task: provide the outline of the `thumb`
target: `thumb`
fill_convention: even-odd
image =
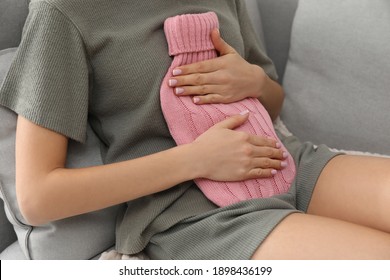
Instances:
[[[232,130],[244,124],[248,119],[249,115],[249,111],[247,110],[246,110],[237,115],[232,116],[216,124],[215,127],[230,129]]]
[[[211,33],[211,39],[215,48],[221,56],[232,53],[235,53],[235,51],[233,47],[232,47],[223,40],[218,29],[214,29]]]

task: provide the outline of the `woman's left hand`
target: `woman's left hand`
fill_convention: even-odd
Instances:
[[[216,29],[211,32],[211,38],[216,49],[220,56],[216,58],[175,68],[172,73],[174,77],[169,80],[169,84],[178,96],[193,96],[193,101],[197,104],[220,103],[230,103],[242,100],[248,97],[253,97],[257,98],[261,96],[263,87],[266,81],[267,75],[261,67],[249,63],[238,54],[236,50],[226,43],[221,37],[219,31]]]

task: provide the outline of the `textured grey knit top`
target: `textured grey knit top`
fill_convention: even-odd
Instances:
[[[166,18],[180,14],[214,11],[218,15],[222,37],[250,62],[262,66],[274,80],[276,74],[271,62],[264,54],[250,25],[243,1],[175,0],[158,1],[138,0],[32,0],[21,43],[16,57],[0,92],[0,103],[37,124],[81,142],[85,141],[88,122],[101,140],[101,150],[104,163],[112,163],[144,156],[174,147],[175,143],[171,137],[160,107],[159,92],[161,83],[171,62],[163,29],[163,23]],[[118,250],[125,253],[137,253],[143,249],[153,234],[163,231],[183,219],[216,208],[197,189],[192,182],[186,182],[167,191],[129,202],[127,210],[118,218],[117,237]]]

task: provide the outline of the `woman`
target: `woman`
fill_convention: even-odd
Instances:
[[[22,213],[31,224],[40,224],[127,202],[127,210],[119,216],[116,247],[120,253],[133,254],[145,250],[151,258],[162,259],[178,258],[189,259],[317,259],[390,258],[390,222],[388,218],[390,194],[389,159],[344,156],[332,153],[323,145],[316,149],[310,144],[302,144],[294,137],[281,139],[295,159],[298,172],[289,192],[271,197],[244,201],[224,207],[217,207],[193,184],[192,179],[203,178],[218,181],[234,181],[273,176],[274,170],[282,170],[283,154],[277,141],[236,131],[249,117],[247,112],[235,115],[213,126],[191,143],[175,146],[161,111],[159,94],[161,83],[172,60],[168,55],[163,29],[164,19],[180,14],[214,12],[219,16],[221,37],[215,30],[211,35],[215,47],[220,54],[219,58],[176,68],[174,88],[180,88],[180,94],[192,96],[196,104],[215,103],[229,103],[257,96],[274,120],[279,114],[283,99],[283,89],[275,82],[276,75],[272,64],[255,41],[243,1],[179,1],[33,0],[18,53],[0,92],[0,103],[19,113],[16,146],[16,184],[18,199]],[[85,141],[87,121],[101,140],[103,166],[71,170],[64,167],[68,140]]]

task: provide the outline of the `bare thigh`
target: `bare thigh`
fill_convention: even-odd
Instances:
[[[326,165],[317,182],[308,210],[309,214],[324,216],[347,221],[381,230],[390,233],[390,159],[359,156],[338,156],[333,159]]]
[[[258,259],[390,259],[390,219],[388,215],[390,211],[390,159],[354,156],[338,156],[331,160],[323,170],[317,182],[308,210],[308,214],[292,214],[282,221],[267,238],[255,253],[253,258]]]
[[[324,217],[296,213],[288,216],[274,229],[254,254],[252,259],[280,259],[289,260],[293,259],[304,260],[311,259],[322,260],[329,259],[333,260],[342,259],[357,259],[361,260],[368,259],[390,259],[390,235],[377,230],[347,222]]]

